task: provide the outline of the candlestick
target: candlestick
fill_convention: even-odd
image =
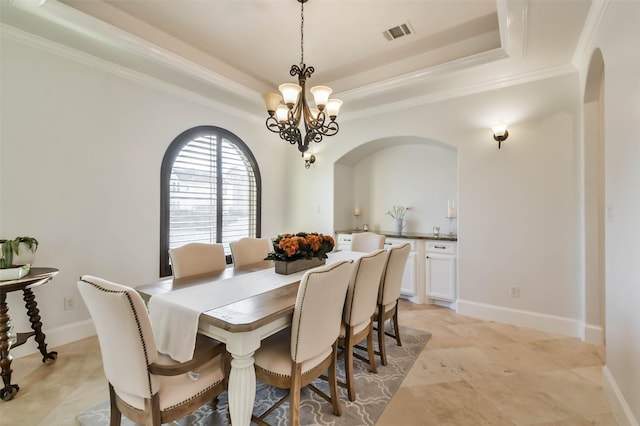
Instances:
[[[448,203],[447,216],[445,217],[450,218],[454,218],[456,217],[455,208],[455,201],[451,200],[449,200]]]
[[[360,209],[359,207],[355,207],[354,210],[354,216],[360,216]]]

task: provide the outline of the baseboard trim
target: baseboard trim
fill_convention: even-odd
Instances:
[[[584,324],[583,333],[583,341],[587,343],[595,345],[599,345],[599,346],[604,344],[604,330],[602,326],[600,326],[589,324]]]
[[[464,300],[458,300],[456,313],[457,312],[463,315],[515,325],[552,333],[558,333],[573,337],[583,338],[582,322],[571,318],[557,316],[530,311],[516,309]]]
[[[606,397],[609,402],[616,421],[622,426],[640,426],[637,420],[633,414],[627,402],[619,388],[615,379],[612,375],[606,364],[602,369],[602,387]]]
[[[59,327],[45,330],[47,349],[49,351],[55,350],[56,347],[79,340],[96,335],[96,331],[92,320],[88,319],[87,320],[76,322]],[[19,358],[39,352],[37,345],[34,338],[29,338],[27,342],[23,345],[11,350],[11,354],[13,358]]]
[[[431,299],[431,303],[435,305],[448,308],[453,310],[457,312],[457,301],[444,301],[435,299]]]

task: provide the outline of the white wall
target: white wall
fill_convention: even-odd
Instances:
[[[626,1],[610,1],[606,8],[606,12],[596,35],[587,49],[589,53],[579,68],[584,81],[588,69],[590,53],[597,48],[601,49],[604,60],[604,132],[605,154],[605,200],[607,212],[605,253],[606,261],[606,366],[603,373],[603,383],[620,424],[638,424],[640,417],[640,264],[640,149],[640,53],[636,41],[640,39],[640,2]]]
[[[460,216],[462,241],[460,251],[460,298],[467,301],[507,307],[562,317],[578,319],[581,311],[579,284],[577,280],[577,202],[574,192],[576,165],[572,157],[576,136],[573,132],[574,114],[561,112],[540,119],[511,125],[509,138],[497,156],[478,143],[461,151],[460,184]],[[510,298],[509,286],[520,286],[520,298]]]
[[[333,217],[335,226],[335,231],[346,230],[356,227],[356,218],[353,216],[355,195],[353,181],[353,166],[336,163],[334,169],[334,195],[335,209],[333,213]],[[366,209],[358,220],[357,226],[361,228],[363,223],[367,222],[361,218],[366,216]],[[357,202],[363,202],[359,197]]]
[[[159,268],[159,187],[161,162],[166,149],[173,139],[186,129],[201,125],[220,126],[236,134],[249,146],[259,163],[263,187],[263,236],[272,236],[283,228],[284,183],[282,152],[289,147],[265,129],[262,122],[245,121],[154,87],[153,83],[141,84],[113,74],[107,70],[85,65],[3,37],[1,53],[2,101],[0,191],[0,236],[4,238],[27,235],[36,237],[40,243],[35,265],[57,267],[61,271],[52,283],[35,291],[49,345],[59,344],[70,337],[48,333],[88,319],[88,314],[76,289],[77,278],[83,274],[92,274],[134,286],[156,281]],[[17,292],[9,295],[9,312],[18,331],[28,326],[22,300]],[[64,297],[74,298],[76,309],[63,311]],[[31,338],[29,344],[13,353],[36,348]]]

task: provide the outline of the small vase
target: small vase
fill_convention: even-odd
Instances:
[[[402,233],[403,225],[403,219],[401,218],[395,218],[394,220],[395,228],[395,232],[396,234],[400,234]]]

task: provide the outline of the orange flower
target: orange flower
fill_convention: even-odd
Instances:
[[[279,246],[285,253],[289,257],[294,256],[299,249],[299,237],[294,237],[292,238],[284,238],[280,240]]]
[[[310,246],[312,251],[315,252],[319,250],[321,246],[322,242],[322,238],[320,237],[316,234],[310,234],[306,237],[306,241],[309,246]]]
[[[332,236],[324,235],[323,237],[325,241],[329,242],[331,247],[333,248],[335,245],[335,244],[334,240]]]

